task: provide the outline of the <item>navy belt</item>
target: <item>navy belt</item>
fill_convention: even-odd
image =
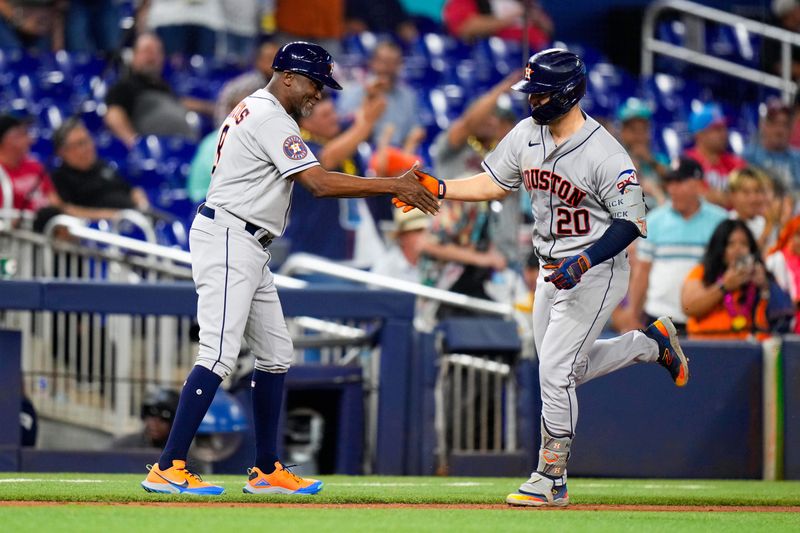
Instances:
[[[204,203],[199,208],[198,213],[210,219],[215,219],[215,210]],[[258,241],[262,246],[265,249],[271,244],[275,236],[268,231],[266,233],[259,238]],[[240,219],[245,224],[244,229],[253,236],[258,232],[264,229],[246,221]]]

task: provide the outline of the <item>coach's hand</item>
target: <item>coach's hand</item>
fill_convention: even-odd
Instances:
[[[444,181],[414,167],[412,169],[416,177],[421,184],[439,199],[444,199],[446,192],[446,185]],[[393,204],[397,209],[402,208],[404,213],[413,209],[414,208],[396,197],[391,199]]]
[[[584,253],[561,260],[557,262],[544,265],[544,268],[551,271],[544,279],[545,282],[551,282],[559,289],[563,289],[567,290],[576,286],[580,281],[583,274],[591,267],[591,263],[588,257]]]
[[[404,207],[404,213],[415,207],[430,215],[435,215],[439,209],[439,204],[436,197],[418,178],[415,173],[416,165],[396,179],[395,184],[394,197],[392,201],[396,207]]]

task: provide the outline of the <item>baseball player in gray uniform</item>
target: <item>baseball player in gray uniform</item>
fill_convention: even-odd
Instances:
[[[512,88],[528,94],[532,117],[521,121],[482,162],[485,172],[466,179],[443,181],[418,171],[418,178],[440,198],[468,201],[500,199],[523,185],[530,194],[534,218],[533,245],[541,265],[533,314],[534,340],[539,358],[542,407],[541,426],[542,437],[537,469],[506,501],[513,506],[568,506],[567,463],[578,417],[576,386],[637,362],[657,362],[668,369],[678,387],[687,384],[689,364],[680,347],[674,326],[668,317],[661,317],[642,331],[634,331],[609,340],[596,340],[611,314],[626,293],[630,271],[625,248],[639,236],[646,237],[645,204],[632,161],[621,145],[599,124],[583,112],[577,104],[586,92],[585,67],[580,57],[564,50],[548,49],[529,58],[524,78]]]
[[[320,481],[298,477],[287,469],[277,458],[277,434],[285,376],[292,360],[293,348],[268,263],[270,242],[285,230],[293,185],[298,182],[318,197],[332,196],[355,197],[386,194],[400,195],[404,201],[431,215],[438,211],[438,200],[419,183],[412,170],[397,178],[364,178],[324,170],[301,138],[297,118],[310,114],[325,85],[338,91],[342,87],[332,78],[333,64],[330,54],[316,44],[295,41],[280,48],[273,62],[274,75],[268,85],[247,97],[230,113],[219,130],[217,149],[207,201],[201,206],[189,232],[193,277],[197,288],[200,343],[198,359],[184,385],[170,436],[157,464],[152,465],[142,486],[149,492],[218,495],[224,488],[206,482],[186,468],[187,451],[221,381],[233,371],[243,336],[257,359],[252,380],[256,457],[243,492],[253,494],[315,494],[323,487]]]

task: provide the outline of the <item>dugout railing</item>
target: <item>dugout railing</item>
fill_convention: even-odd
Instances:
[[[10,310],[2,314],[2,325],[21,331],[24,387],[42,416],[118,436],[139,427],[139,404],[150,387],[179,388],[193,362],[197,348],[193,314],[138,313],[134,305],[130,312],[109,314],[84,311]],[[135,283],[186,281],[191,280],[190,255],[185,251],[119,235],[109,226],[106,230],[88,227],[84,221],[63,215],[49,221],[44,235],[8,226],[0,227],[0,251],[16,259],[19,267],[14,279],[27,280],[52,279],[97,283],[102,282]],[[293,316],[287,320],[297,350],[296,363],[362,367],[365,398],[365,448],[364,471],[372,470],[379,416],[380,346],[371,342],[378,327],[376,320],[339,320],[310,316]],[[448,355],[440,359],[444,372],[438,385],[441,391],[463,383],[465,392],[490,380],[494,391],[504,390],[502,402],[480,394],[481,405],[463,405],[451,402],[437,404],[440,417],[447,420],[465,419],[463,442],[473,442],[472,433],[483,424],[473,416],[475,408],[482,419],[507,420],[512,433],[504,428],[480,436],[479,450],[503,451],[515,449],[514,416],[508,417],[508,397],[513,398],[513,381],[488,359],[474,356],[469,360]],[[304,254],[289,261],[290,272],[325,272],[340,278],[369,283],[371,287],[388,288],[471,310],[500,316],[511,313],[511,305],[485,301],[342,266]],[[276,273],[276,285],[282,288],[307,288],[308,282]],[[452,427],[447,447],[469,449],[453,438]],[[465,380],[452,379],[464,370]]]
[[[641,73],[646,76],[653,75],[656,55],[662,55],[780,91],[786,104],[791,104],[797,91],[797,84],[791,79],[792,47],[800,47],[800,34],[687,0],[656,0],[648,5],[642,25],[642,48]],[[718,57],[706,51],[703,37],[707,23],[721,24],[730,27],[735,35],[744,40],[748,40],[748,32],[763,38],[779,41],[781,48],[781,69],[780,76]],[[658,38],[656,32],[658,20],[667,12],[679,13],[687,23],[687,35],[684,43],[677,44]]]

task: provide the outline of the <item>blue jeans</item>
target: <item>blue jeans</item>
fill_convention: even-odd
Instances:
[[[172,25],[157,27],[155,31],[163,43],[166,55],[180,54],[186,57],[197,54],[206,57],[213,57],[215,53],[217,36],[216,32],[206,27],[193,25]]]
[[[121,31],[120,26],[120,11],[116,0],[71,0],[66,18],[65,35],[65,48],[70,51],[95,53],[100,52],[111,53],[119,47]]]

